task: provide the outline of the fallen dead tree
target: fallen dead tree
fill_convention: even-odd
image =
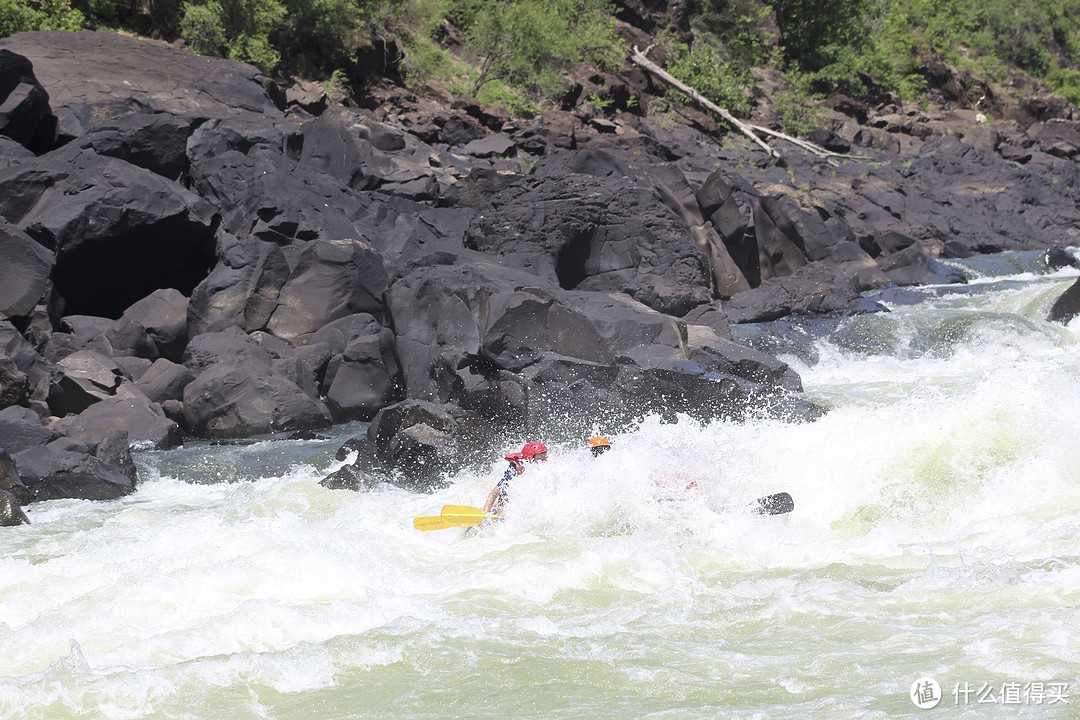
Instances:
[[[861,156],[847,155],[833,152],[815,144],[771,129],[742,122],[727,110],[710,101],[695,90],[671,75],[647,58],[645,54],[635,46],[631,58],[635,63],[647,70],[668,84],[684,93],[701,107],[716,114],[731,126],[741,132],[775,158],[779,158],[781,154],[758,135],[766,135],[787,141],[820,157],[833,158],[857,158]]]

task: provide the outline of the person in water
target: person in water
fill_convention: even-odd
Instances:
[[[611,449],[611,443],[606,437],[600,436],[596,436],[588,439],[588,447],[593,457],[598,457],[606,451]]]
[[[502,516],[508,501],[507,491],[510,480],[526,471],[524,463],[529,462],[546,461],[548,448],[541,442],[531,442],[524,445],[520,451],[505,456],[505,458],[511,464],[495,487],[490,493],[482,509],[485,513],[489,513],[496,516]]]

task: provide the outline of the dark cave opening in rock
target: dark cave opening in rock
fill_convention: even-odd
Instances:
[[[208,275],[215,262],[215,243],[211,232],[197,238],[176,236],[175,230],[149,226],[140,228],[138,232],[106,239],[99,238],[91,244],[78,245],[58,254],[52,277],[55,290],[62,300],[61,316],[87,315],[118,319],[132,304],[159,289],[174,288],[186,296]]]
[[[591,234],[580,234],[566,242],[559,250],[556,261],[556,272],[561,289],[573,290],[588,277],[586,265],[591,253]]]

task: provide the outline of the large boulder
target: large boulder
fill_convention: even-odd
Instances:
[[[4,490],[0,490],[0,527],[7,527],[25,524],[29,524],[29,520],[14,494]]]
[[[186,347],[183,356],[183,364],[197,375],[216,364],[253,364],[269,369],[275,357],[271,351],[264,347],[253,337],[237,327],[230,327],[220,332],[208,332],[195,336]]]
[[[47,444],[60,437],[60,432],[44,427],[38,415],[28,408],[16,406],[12,406],[0,410],[0,447],[11,453],[17,453],[30,448]]]
[[[54,254],[28,236],[14,225],[0,217],[0,266],[3,270],[3,280],[0,284],[0,319],[29,316],[37,304],[45,298],[49,289],[49,279],[55,260]]]
[[[919,247],[914,246],[876,259],[888,279],[897,285],[902,286],[959,283],[966,283],[966,278],[961,271],[951,268],[925,254]]]
[[[0,46],[30,59],[58,117],[62,138],[79,137],[97,123],[132,112],[189,115],[206,118],[225,118],[248,114],[280,118],[281,112],[267,92],[262,75],[251,65],[180,51],[163,42],[135,38],[108,31],[92,32],[43,31],[20,33],[0,40]]]
[[[453,156],[422,144],[412,135],[349,110],[334,110],[305,123],[301,128],[304,139],[300,161],[338,179],[355,190],[375,190],[420,200],[431,200],[440,194],[440,187],[448,187],[457,180]]]
[[[11,494],[18,503],[25,504],[33,501],[33,495],[22,481],[11,453],[4,448],[0,446],[0,490]]]
[[[317,240],[303,245],[289,278],[278,294],[277,305],[267,324],[267,330],[276,336],[291,342],[302,343],[329,322],[358,313],[366,313],[379,318],[384,315],[382,298],[387,286],[387,275],[381,256],[370,246],[358,240]]]
[[[64,300],[63,314],[83,314],[117,318],[134,302],[162,287],[174,287],[188,293],[205,276],[213,260],[214,215],[210,206],[190,191],[147,170],[85,150],[63,148],[48,155],[0,171],[0,214],[42,245],[56,251],[56,262],[52,276],[56,292]]]
[[[184,388],[197,377],[188,367],[170,361],[164,358],[159,358],[150,367],[136,382],[136,386],[151,402],[162,403],[168,400],[182,400]]]
[[[188,316],[188,299],[175,288],[165,288],[153,292],[144,298],[136,302],[125,310],[121,319],[127,321],[137,328],[141,328],[152,343],[158,356],[177,362],[181,360],[183,352],[188,340],[187,320]]]
[[[86,394],[100,400],[114,395],[125,378],[124,372],[114,360],[99,353],[89,350],[81,350],[68,355],[57,363],[64,375],[82,388]]]
[[[511,429],[541,429],[555,433],[571,419],[589,422],[601,414],[612,422],[630,422],[668,402],[672,412],[683,411],[707,417],[740,415],[758,399],[779,397],[801,388],[798,377],[784,364],[731,343],[707,324],[689,324],[658,312],[622,294],[564,291],[526,273],[508,268],[480,255],[464,252],[454,255],[443,252],[412,263],[393,280],[388,300],[409,398],[458,405]]]
[[[122,497],[135,491],[136,483],[119,468],[83,452],[55,449],[49,446],[38,446],[19,453],[14,456],[22,481],[32,496],[33,502],[65,498],[76,498],[94,500],[110,500]]]
[[[21,371],[10,357],[0,355],[0,408],[27,404],[30,386],[29,379],[25,373]]]
[[[465,466],[482,450],[490,447],[493,437],[489,426],[477,416],[452,405],[441,405],[423,401],[408,400],[383,408],[373,419],[365,436],[356,443],[358,456],[355,462],[323,480],[320,484],[331,489],[368,489],[381,480],[418,492],[430,492],[446,486],[448,477]]]
[[[358,313],[334,320],[326,324],[310,336],[306,341],[313,344],[325,343],[329,346],[333,354],[340,355],[350,343],[358,337],[379,334],[383,328],[379,321],[372,315],[365,313]]]
[[[0,136],[5,136],[35,152],[43,152],[51,148],[55,142],[57,122],[49,104],[49,95],[35,76],[33,66],[30,60],[8,49],[0,48]]]
[[[711,299],[711,282],[708,255],[696,244],[684,219],[663,203],[656,188],[647,178],[614,175],[607,177],[568,174],[546,177],[499,192],[476,214],[466,237],[466,246],[500,257],[502,263],[525,270],[562,289],[623,292],[655,309],[678,316]]]
[[[301,164],[283,154],[279,148],[258,144],[244,152],[230,150],[191,157],[192,188],[221,210],[224,230],[240,237],[250,236],[284,245],[294,241],[306,241],[322,238],[348,238],[371,239],[372,229],[367,220],[376,202],[355,192],[342,182],[307,165]]]
[[[724,304],[724,312],[730,323],[753,323],[766,322],[790,315],[804,315],[834,313],[854,314],[881,309],[873,303],[867,303],[862,298],[856,275],[843,266],[826,263],[810,263],[789,276],[771,278],[756,288],[736,295]]]
[[[335,356],[329,344],[322,342],[310,342],[305,345],[289,349],[272,362],[274,371],[291,381],[313,399],[320,400],[324,398],[328,369]]]
[[[190,336],[221,331],[234,326],[248,332],[265,329],[276,307],[280,291],[290,274],[289,264],[281,248],[276,244],[252,238],[239,238],[225,233],[219,241],[217,264],[204,280],[193,290],[188,306],[188,329]]]
[[[199,437],[230,438],[292,430],[321,428],[330,425],[330,415],[322,403],[312,398],[293,382],[271,370],[269,366],[251,362],[214,364],[184,388],[183,411],[188,430]]]
[[[54,380],[58,374],[57,369],[37,353],[34,348],[10,322],[0,320],[0,378],[2,382],[0,396],[15,399],[15,404],[23,404],[19,399],[25,395],[28,403],[46,403],[54,386]]]
[[[76,416],[62,419],[51,425],[67,436],[95,446],[104,441],[110,432],[121,430],[127,433],[130,442],[139,449],[169,449],[182,443],[178,425],[164,414],[161,405],[148,399],[137,387],[126,382],[115,394],[90,406]]]
[[[202,119],[191,116],[179,116],[168,113],[148,114],[137,110],[93,125],[86,136],[76,141],[72,146],[89,148],[101,155],[117,158],[155,173],[173,181],[180,180],[188,165],[187,141]]]
[[[369,420],[381,409],[403,397],[403,381],[397,357],[393,333],[385,328],[376,334],[360,335],[353,339],[331,362],[327,372],[327,404],[336,421],[359,420]]]
[[[0,445],[0,527],[7,527],[30,523],[21,506],[20,498],[27,502],[32,501],[32,496],[21,480],[16,468],[15,463],[8,451]]]

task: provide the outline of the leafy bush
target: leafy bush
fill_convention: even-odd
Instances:
[[[991,81],[1005,81],[1009,68],[1019,68],[1056,86],[1068,87],[1068,71],[1080,63],[1080,0],[1031,0],[1021,5],[1012,0],[844,0],[835,3],[825,0],[770,0],[776,11],[786,58],[794,67],[813,73],[819,82],[841,86],[856,83],[859,71],[869,73],[882,85],[911,100],[925,89],[921,59],[934,54],[959,67],[968,67]]]
[[[813,130],[821,128],[824,114],[821,108],[815,101],[819,99],[812,91],[812,77],[806,74],[794,72],[787,75],[784,89],[774,96],[779,113],[779,122],[782,130],[790,135],[801,136],[807,135]]]
[[[477,100],[486,105],[502,107],[512,115],[518,117],[530,117],[536,114],[537,108],[534,102],[526,95],[520,91],[507,86],[498,79],[494,79],[485,83],[476,94]]]
[[[564,71],[583,62],[607,67],[621,59],[625,52],[616,35],[607,0],[511,0],[505,3],[491,2],[467,6],[461,17],[471,24],[467,29],[470,50],[480,59],[480,73],[474,84],[474,93],[495,78],[542,96],[551,96],[567,86]]]
[[[780,44],[786,60],[804,70],[814,72],[835,63],[841,47],[865,48],[870,42],[868,17],[878,8],[878,2],[884,4],[889,0],[768,0],[776,15],[776,20],[780,33]]]
[[[691,20],[691,26],[695,37],[711,44],[724,55],[725,60],[740,68],[766,65],[772,62],[779,38],[770,21],[772,10],[763,0],[701,0],[697,13]]]
[[[1058,93],[1074,104],[1080,105],[1080,71],[1073,68],[1058,68],[1050,72],[1047,79],[1048,84]]]
[[[280,54],[274,47],[270,36],[278,31],[286,15],[286,8],[275,0],[203,0],[185,4],[179,28],[180,35],[195,52],[211,55],[224,56],[234,60],[251,63],[266,71],[273,69],[280,60]]]
[[[43,30],[58,30],[75,31],[81,28],[85,19],[83,13],[72,7],[69,0],[0,0],[0,38],[19,32]]]
[[[225,45],[226,30],[222,19],[223,11],[219,3],[212,1],[202,5],[185,4],[183,16],[180,23],[180,33],[187,46],[196,53],[208,55],[220,55]]]
[[[677,79],[690,86],[708,100],[736,115],[746,114],[748,108],[747,89],[751,81],[748,71],[726,60],[722,51],[716,46],[700,39],[692,45],[676,40],[671,33],[663,33],[662,38],[669,46],[669,55],[664,69]],[[668,99],[675,104],[685,104],[688,99],[680,92],[671,88],[668,92]]]

